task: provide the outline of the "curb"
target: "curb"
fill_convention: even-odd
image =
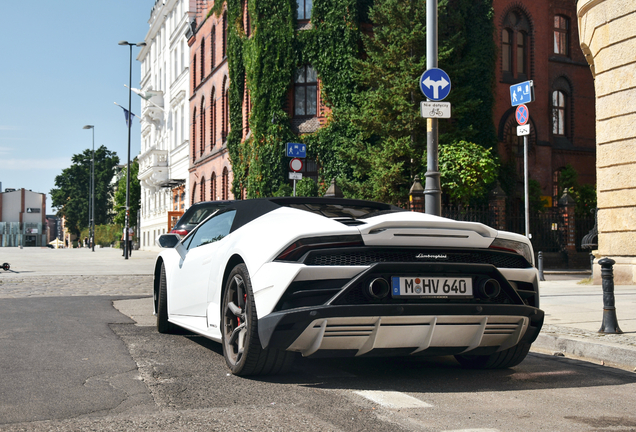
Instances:
[[[615,366],[636,372],[636,346],[613,343],[609,341],[601,341],[593,339],[605,337],[624,339],[622,335],[598,335],[580,330],[547,325],[541,332],[532,346],[533,349],[557,355],[565,355],[580,358],[584,360],[598,362],[602,364]]]

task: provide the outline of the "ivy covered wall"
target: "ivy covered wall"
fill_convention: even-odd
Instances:
[[[273,195],[287,180],[287,158],[284,151],[286,141],[308,143],[308,157],[314,158],[319,165],[321,181],[319,193],[323,193],[332,177],[336,177],[346,196],[377,199],[397,203],[404,202],[413,175],[422,169],[421,156],[425,147],[425,121],[419,117],[419,103],[423,98],[419,89],[419,77],[425,68],[425,46],[414,45],[425,39],[425,0],[314,0],[310,29],[298,30],[296,0],[248,0],[250,30],[246,33],[243,10],[245,0],[226,0],[228,13],[228,54],[230,81],[230,132],[228,146],[234,174],[233,194],[250,198]],[[453,104],[453,119],[441,126],[441,143],[467,140],[490,148],[496,141],[492,119],[494,66],[496,51],[494,43],[491,0],[439,0],[440,67],[448,71],[454,83],[449,101]],[[320,77],[323,102],[331,109],[326,125],[315,132],[298,137],[291,130],[290,119],[284,108],[296,67],[311,63]],[[244,89],[249,90],[252,106],[249,137],[244,141],[242,135]],[[383,127],[375,128],[372,119],[382,118],[382,112],[386,114]],[[219,13],[224,6],[216,5],[211,13]],[[377,35],[385,35],[380,42],[369,34]]]

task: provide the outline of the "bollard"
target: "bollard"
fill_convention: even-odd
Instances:
[[[603,295],[603,320],[599,333],[612,334],[621,334],[623,333],[618,325],[616,313],[614,292],[613,269],[615,261],[610,258],[604,258],[598,261],[601,266],[601,271]]]
[[[545,281],[545,279],[543,271],[543,256],[542,251],[539,251],[538,254],[538,265],[539,277],[540,281]]]

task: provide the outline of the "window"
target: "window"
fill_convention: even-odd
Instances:
[[[227,12],[225,12],[222,19],[223,31],[222,37],[223,37],[222,53],[222,57],[225,58],[227,54]]]
[[[211,176],[210,183],[210,200],[213,201],[217,200],[216,191],[216,174],[213,172]]]
[[[222,174],[222,200],[228,200],[229,198],[229,176],[227,167],[224,167]]]
[[[517,66],[517,75],[526,74],[526,36],[524,32],[518,32],[517,35],[516,62],[517,61],[516,68]]]
[[[196,180],[193,184],[192,188],[191,201],[191,205],[195,203],[196,201]]]
[[[205,179],[206,178],[202,177],[200,185],[200,201],[205,201],[206,199],[205,183]]]
[[[212,243],[220,240],[229,234],[236,214],[236,210],[230,210],[219,214],[209,219],[200,225],[193,234],[189,243],[186,247],[190,249]]]
[[[196,158],[196,126],[197,128],[196,122],[197,116],[196,109],[195,107],[192,119],[192,161],[194,162]]]
[[[192,75],[193,91],[196,87],[196,69],[197,61],[196,54],[193,58],[192,71]]]
[[[298,0],[298,10],[297,19],[300,20],[310,20],[311,18],[312,4],[312,0]]]
[[[216,28],[217,27],[213,26],[211,32],[211,38],[210,36],[211,44],[211,49],[210,53],[211,57],[211,68],[213,71],[216,65],[215,61],[216,41]]]
[[[564,136],[565,134],[566,103],[566,97],[564,93],[557,90],[552,92],[552,134],[557,135]]]
[[[512,35],[512,31],[509,29],[504,29],[502,32],[502,71],[512,73],[512,63],[511,65],[512,57],[511,53],[512,49],[511,41]]]
[[[317,75],[312,66],[307,65],[300,68],[296,71],[294,82],[294,116],[315,116],[317,112]]]
[[[203,37],[201,41],[201,45],[200,49],[201,55],[200,66],[201,70],[200,73],[202,82],[205,77],[205,38]]]
[[[228,135],[229,131],[229,88],[226,88],[227,82],[224,78],[223,88],[224,88],[223,94],[222,107],[222,140],[225,141]]]
[[[568,54],[569,36],[568,38],[569,26],[569,20],[565,17],[558,15],[554,17],[554,53],[557,54],[567,56]]]
[[[211,149],[214,148],[216,141],[216,118],[217,114],[216,105],[216,94],[214,86],[212,89],[211,98],[212,103],[211,112],[211,129],[210,133],[211,143]]]
[[[205,149],[206,129],[206,110],[205,101],[203,97],[202,96],[201,103],[201,118],[200,125],[201,129],[200,134],[200,155],[201,157],[204,153]]]

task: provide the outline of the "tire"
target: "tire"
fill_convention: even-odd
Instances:
[[[474,369],[502,369],[512,367],[521,363],[527,355],[531,346],[530,343],[522,342],[517,345],[508,349],[489,355],[485,355],[481,356],[477,355],[455,355],[456,360],[465,368]]]
[[[223,352],[227,364],[233,374],[238,376],[261,375],[272,375],[285,373],[290,368],[294,358],[294,353],[290,352],[272,349],[263,349],[258,336],[258,323],[255,303],[247,267],[243,264],[239,264],[233,269],[228,278],[223,295],[221,324]]]
[[[168,334],[175,333],[176,326],[168,321],[167,294],[167,285],[165,267],[163,263],[161,265],[157,309],[157,329],[159,333]]]

